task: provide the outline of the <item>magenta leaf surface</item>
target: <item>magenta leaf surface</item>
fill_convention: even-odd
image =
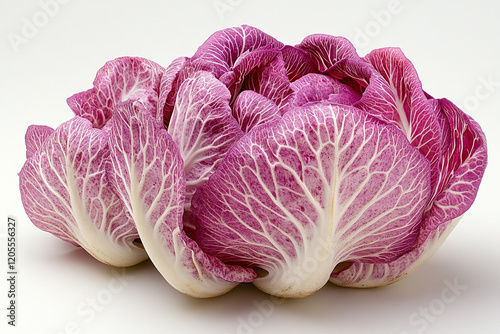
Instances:
[[[183,166],[186,177],[185,222],[185,229],[191,236],[195,228],[189,218],[191,210],[191,199],[196,189],[205,182],[218,166],[230,148],[243,134],[239,124],[231,115],[232,111],[229,105],[230,95],[228,89],[209,72],[199,71],[183,82],[179,89],[171,119],[169,124],[168,131],[179,148],[183,162]]]
[[[208,38],[206,42],[201,45],[191,59],[191,60],[199,70],[203,70],[212,72],[216,78],[229,71],[236,62],[239,57],[246,52],[249,52],[262,47],[279,48],[283,47],[283,43],[279,42],[274,38],[258,29],[253,27],[244,25],[245,26],[231,28],[222,30],[215,33]]]
[[[160,81],[164,70],[161,66],[147,59],[136,57],[122,57],[107,62],[98,72],[94,81],[94,87],[86,91],[71,96],[67,101],[70,108],[74,111],[75,115],[83,117],[91,121],[94,127],[101,128],[105,126],[112,116],[114,108],[118,103],[131,99],[140,101],[145,104],[148,110],[155,110],[158,102]]]
[[[157,106],[156,117],[159,122],[163,122],[167,126],[168,126],[175,102],[175,98],[178,87],[178,83],[179,73],[188,59],[187,57],[179,57],[172,62],[167,68],[163,74],[161,78],[159,93],[158,104]]]
[[[182,219],[184,208],[186,181],[181,154],[177,145],[160,122],[153,118],[141,103],[125,103],[117,108],[110,134],[111,160],[110,176],[113,187],[123,201],[135,223],[142,242],[149,256],[159,271],[172,286],[186,294],[198,297],[210,297],[224,293],[231,289],[239,282],[252,280],[255,276],[253,270],[233,265],[226,265],[216,258],[204,253],[195,241],[189,238],[184,231]]]
[[[260,125],[280,119],[281,117],[278,106],[271,100],[251,90],[245,90],[239,94],[233,106],[232,114],[239,124],[242,130],[246,133],[256,126]]]
[[[365,57],[384,78],[388,83],[394,99],[391,103],[394,103],[395,109],[399,118],[399,126],[402,132],[406,134],[412,145],[418,148],[421,153],[428,158],[433,168],[432,173],[433,185],[439,173],[437,164],[440,159],[442,146],[442,130],[437,116],[432,105],[428,100],[422,89],[422,86],[415,69],[411,63],[398,48],[386,48],[373,51]]]
[[[255,280],[254,285],[271,294],[290,297],[304,296],[314,292],[325,284],[337,264],[350,261],[385,262],[396,259],[414,246],[418,236],[418,228],[430,195],[429,162],[408,143],[405,136],[394,127],[388,127],[355,108],[337,105],[315,104],[288,112],[280,121],[256,128],[235,145],[221,166],[205,185],[199,188],[193,199],[194,212],[199,222],[197,237],[202,249],[226,262],[261,268],[268,272],[267,276]],[[309,268],[312,260],[314,269]]]
[[[306,37],[298,46],[301,49],[305,51],[315,60],[317,68],[322,72],[323,72],[333,66],[338,62],[345,59],[360,59],[352,43],[345,38],[321,34],[315,34]]]
[[[344,271],[332,275],[331,282],[339,285],[361,287],[370,287],[384,285],[394,282],[411,273],[432,256],[441,245],[465,212],[474,202],[487,162],[487,155],[486,140],[478,124],[449,101],[444,98],[436,101],[449,126],[450,131],[443,133],[447,139],[448,144],[439,163],[440,169],[440,175],[432,195],[434,199],[427,210],[419,232],[417,243],[413,249],[399,258],[385,263],[376,263],[356,262]]]
[[[81,246],[94,257],[102,262],[116,266],[131,266],[148,258],[143,249],[134,244],[134,240],[138,238],[134,223],[126,213],[125,209],[109,185],[105,171],[105,167],[109,153],[106,132],[92,128],[90,121],[80,117],[75,117],[57,128],[48,135],[48,128],[44,127],[31,128],[27,147],[32,147],[34,133],[44,133],[45,140],[25,163],[19,175],[20,179],[21,198],[28,216],[37,227],[75,245]]]
[[[349,86],[341,83],[329,76],[315,73],[310,73],[293,82],[291,86],[294,91],[293,99],[291,103],[294,106],[302,106],[311,103],[326,101],[339,104],[352,105],[360,99],[361,94],[356,91]]]
[[[35,153],[42,145],[45,140],[53,133],[54,129],[48,126],[40,125],[30,125],[27,129],[25,136],[26,152],[26,158],[28,159],[32,157]]]

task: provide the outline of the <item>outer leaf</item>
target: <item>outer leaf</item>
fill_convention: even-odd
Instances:
[[[425,218],[420,227],[418,242],[411,251],[396,260],[385,263],[368,263],[364,262],[354,263],[344,271],[332,275],[331,281],[339,285],[361,287],[369,287],[385,285],[397,281],[411,273],[432,256],[441,245],[456,225],[462,216],[471,206],[476,196],[487,162],[486,139],[478,124],[447,100],[437,100],[452,130],[449,134],[450,138],[441,163],[440,177],[437,183],[438,194],[433,194],[434,201],[426,213]]]
[[[183,82],[179,89],[168,131],[179,148],[186,176],[185,223],[185,230],[192,236],[195,227],[190,218],[191,199],[196,189],[205,182],[218,166],[231,146],[244,135],[238,123],[231,115],[231,110],[229,106],[230,94],[227,88],[209,72],[199,71]]]
[[[106,133],[101,130],[93,129],[90,121],[76,117],[59,127],[46,138],[35,153],[25,163],[19,175],[20,179],[21,198],[28,216],[37,227],[75,245],[79,245],[101,262],[117,266],[130,266],[142,261],[148,257],[143,249],[135,245],[134,241],[138,236],[135,226],[126,213],[122,204],[109,186],[105,172],[105,166],[109,152]]]
[[[164,71],[161,66],[147,59],[136,57],[122,57],[107,62],[98,72],[94,81],[94,88],[74,95],[67,99],[67,103],[77,116],[83,117],[91,121],[94,127],[98,128],[102,128],[112,116],[114,107],[119,103],[129,99],[141,101],[150,110],[155,110],[158,102],[160,80]]]
[[[446,99],[437,100],[439,106],[440,114],[443,115],[446,122],[446,126],[442,126],[443,130],[444,143],[441,161],[439,161],[440,167],[439,177],[435,189],[435,195],[442,194],[443,190],[450,187],[452,179],[459,180],[458,184],[454,186],[453,191],[445,192],[448,196],[452,196],[448,200],[448,204],[454,203],[460,207],[460,211],[454,215],[462,214],[470,207],[476,196],[481,179],[487,164],[486,138],[479,125],[450,101]]]
[[[43,143],[54,131],[51,127],[43,125],[30,125],[27,129],[25,136],[26,148],[26,157],[27,159],[31,158],[42,145]]]
[[[422,86],[415,69],[411,63],[398,48],[386,48],[373,51],[364,58],[374,66],[374,67],[387,81],[394,97],[393,102],[400,121],[399,125],[401,129],[407,136],[412,145],[418,148],[421,153],[428,158],[431,163],[432,169],[432,184],[435,185],[436,179],[439,175],[438,165],[441,158],[442,142],[442,130],[437,116],[432,105],[428,100],[422,89]]]
[[[255,276],[254,271],[237,266],[227,266],[219,260],[202,252],[194,241],[187,237],[183,229],[182,218],[186,183],[182,159],[178,147],[164,128],[162,124],[158,122],[139,104],[128,103],[118,107],[110,133],[112,167],[110,171],[111,182],[122,199],[135,222],[142,242],[152,261],[163,276],[173,287],[186,294],[197,297],[209,297],[222,294],[233,288],[239,282],[252,280]]]
[[[197,237],[202,249],[224,261],[264,269],[269,275],[254,280],[254,284],[264,291],[278,296],[301,297],[313,293],[326,283],[336,265],[347,261],[386,262],[396,259],[411,249],[416,244],[418,228],[430,195],[429,163],[416,149],[410,146],[402,133],[394,127],[386,126],[355,108],[337,105],[316,104],[290,111],[278,122],[256,128],[239,141],[207,183],[198,189],[193,199],[194,212],[199,222]]]

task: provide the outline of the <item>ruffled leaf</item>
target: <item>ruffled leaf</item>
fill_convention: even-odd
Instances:
[[[160,86],[159,91],[159,96],[156,113],[156,118],[159,122],[163,122],[167,128],[170,121],[171,115],[174,107],[176,94],[178,89],[179,83],[178,81],[179,73],[184,66],[188,58],[186,57],[179,57],[174,60],[167,68],[163,74],[161,78]]]
[[[97,128],[103,128],[111,118],[115,106],[120,103],[129,99],[140,101],[150,110],[156,110],[156,106],[158,101],[160,81],[164,70],[161,66],[147,59],[136,57],[122,57],[107,62],[98,72],[94,81],[94,87],[86,91],[73,95],[67,99],[67,103],[76,115],[87,119],[92,122],[93,126]]]
[[[305,51],[315,60],[317,68],[322,72],[323,72],[333,66],[338,62],[345,59],[360,59],[352,43],[345,38],[321,34],[315,34],[306,37],[297,47]]]
[[[31,158],[42,145],[44,142],[54,131],[51,127],[43,125],[30,125],[27,129],[25,136],[26,150],[26,157],[27,159]]]
[[[283,44],[264,32],[251,26],[243,25],[244,26],[225,29],[217,32],[210,36],[198,49],[191,59],[192,66],[196,67],[199,70],[203,70],[211,72],[217,78],[231,69],[239,57],[246,52],[249,52],[262,47],[279,48],[283,47]]]
[[[418,148],[421,153],[430,161],[432,168],[432,182],[434,186],[439,175],[439,169],[438,165],[441,158],[442,144],[442,130],[437,116],[432,105],[423,91],[422,86],[415,69],[411,63],[398,48],[386,48],[372,51],[364,59],[371,63],[377,71],[387,81],[392,92],[394,106],[399,118],[399,126],[402,132],[406,134],[412,145]]]
[[[126,213],[125,209],[109,185],[106,173],[106,166],[108,154],[108,136],[104,131],[92,128],[91,122],[81,117],[76,117],[61,125],[46,138],[38,149],[25,163],[19,175],[20,179],[21,198],[27,214],[35,226],[75,245],[79,245],[101,262],[122,267],[137,264],[148,257],[142,248],[135,245],[134,241],[138,236],[135,226]]]
[[[239,282],[252,280],[256,275],[252,270],[236,266],[228,266],[216,258],[208,255],[201,251],[196,242],[185,234],[182,221],[186,184],[182,158],[178,147],[161,123],[157,122],[140,104],[127,103],[118,107],[110,134],[112,167],[110,177],[113,187],[125,204],[137,227],[141,241],[155,266],[163,276],[173,287],[186,294],[197,297],[210,297],[222,294],[233,288]]]
[[[242,130],[246,133],[256,126],[277,120],[281,117],[278,106],[274,102],[258,93],[250,90],[247,90],[240,93],[234,103],[233,106],[232,114],[239,124]]]
[[[355,108],[337,105],[316,104],[290,111],[279,121],[253,129],[235,145],[217,171],[196,193],[192,203],[198,222],[197,237],[202,249],[224,261],[264,269],[269,275],[256,279],[253,283],[266,292],[279,296],[300,297],[313,293],[326,283],[336,265],[347,261],[386,262],[396,259],[411,249],[416,243],[418,228],[430,195],[429,162],[408,143],[404,135],[394,127],[388,127]]]
[[[352,105],[360,99],[361,94],[356,91],[347,85],[343,84],[328,76],[320,74],[312,73],[304,76],[294,82],[291,86],[294,91],[293,98],[291,105],[296,106],[302,106],[311,103],[326,101],[339,104]]]
[[[449,140],[442,159],[440,163],[441,171],[437,184],[438,192],[432,194],[433,200],[419,228],[419,236],[413,249],[399,258],[385,263],[367,263],[362,261],[353,263],[343,271],[333,274],[330,281],[338,285],[360,287],[372,287],[385,285],[397,281],[411,273],[427,260],[434,254],[454,228],[462,216],[470,207],[474,201],[487,164],[487,152],[485,136],[478,124],[446,99],[436,100],[450,125]]]
[[[185,204],[186,224],[185,229],[189,235],[194,235],[195,228],[189,217],[191,210],[191,199],[196,189],[205,182],[215,170],[233,144],[244,135],[238,123],[231,115],[232,111],[229,105],[230,95],[228,89],[209,72],[199,71],[183,82],[178,92],[168,131],[179,148],[183,163],[186,180],[186,195]]]

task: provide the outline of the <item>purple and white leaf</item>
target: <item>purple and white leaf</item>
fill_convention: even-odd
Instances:
[[[316,63],[317,68],[320,72],[324,72],[340,61],[347,59],[360,59],[352,43],[346,39],[347,38],[320,34],[315,34],[306,37],[297,47],[307,52]]]
[[[159,90],[159,95],[156,113],[156,118],[159,122],[163,122],[166,127],[168,126],[175,102],[175,98],[177,91],[179,83],[178,82],[179,73],[184,66],[188,58],[186,57],[179,57],[174,60],[166,69],[161,78]]]
[[[412,145],[418,148],[422,155],[428,158],[432,167],[431,175],[433,187],[436,183],[436,180],[439,176],[439,169],[438,165],[441,157],[442,147],[442,131],[439,120],[432,105],[428,100],[424,92],[416,71],[412,64],[404,55],[400,49],[396,48],[386,48],[372,51],[364,59],[372,64],[376,70],[387,81],[392,92],[395,109],[399,118],[399,125],[402,132],[406,134]]]
[[[160,81],[164,71],[163,67],[150,60],[138,57],[122,57],[107,62],[98,72],[94,81],[93,88],[83,92],[75,94],[67,99],[67,103],[76,115],[87,119],[91,121],[94,127],[102,129],[111,118],[113,114],[114,107],[118,104],[129,99],[139,101],[144,104],[148,110],[156,110],[159,96]]]
[[[178,91],[174,108],[169,125],[168,131],[179,148],[183,162],[183,166],[186,177],[186,188],[185,211],[186,218],[184,227],[189,235],[193,235],[195,227],[189,216],[191,211],[191,198],[198,187],[208,180],[228,151],[238,139],[244,135],[238,123],[234,118],[229,104],[230,96],[228,89],[209,72],[199,71],[183,82]]]
[[[30,125],[27,129],[25,136],[26,150],[26,158],[28,159],[32,157],[39,149],[47,138],[54,132],[54,129],[48,126],[42,125]]]
[[[313,59],[308,53],[301,49],[287,45],[281,49],[281,50],[287,74],[290,82],[293,82],[298,79],[310,73],[314,73],[318,71],[315,61]]]
[[[63,240],[82,247],[95,258],[104,263],[122,267],[134,265],[148,258],[145,251],[134,243],[138,236],[134,223],[127,214],[124,207],[109,185],[105,168],[109,152],[108,147],[108,135],[104,131],[92,128],[90,121],[80,117],[74,117],[49,134],[25,163],[19,174],[20,180],[21,198],[27,214],[35,226],[56,236]],[[47,135],[47,128],[35,128]]]
[[[246,133],[256,126],[275,121],[281,118],[281,115],[278,106],[271,100],[252,90],[247,90],[240,93],[236,99],[233,105],[232,115],[238,122],[244,133]]]
[[[385,263],[370,263],[360,262],[354,263],[346,270],[333,274],[330,280],[335,284],[347,286],[364,287],[380,286],[392,283],[406,276],[415,270],[433,255],[451,232],[463,215],[470,207],[474,201],[487,163],[487,155],[486,140],[478,124],[449,101],[445,99],[436,100],[449,123],[449,128],[454,130],[448,133],[449,139],[440,164],[440,175],[432,195],[432,201],[419,228],[419,236],[414,249],[393,261]]]
[[[210,71],[217,78],[231,69],[241,55],[249,51],[264,47],[277,48],[281,48],[285,45],[269,35],[253,27],[244,25],[240,27],[230,28],[218,31],[209,37],[198,49],[191,59],[191,61],[198,70]]]
[[[199,188],[193,199],[194,213],[198,222],[197,239],[202,249],[225,262],[264,269],[268,274],[255,280],[254,284],[264,291],[274,295],[290,297],[301,297],[313,293],[324,285],[337,265],[348,262],[363,261],[374,263],[392,261],[412,249],[418,237],[418,228],[430,195],[429,162],[410,145],[403,134],[394,127],[389,127],[355,108],[337,105],[316,104],[288,111],[280,121],[259,127],[250,132],[235,145],[219,168],[204,186]]]
[[[361,97],[361,94],[353,89],[349,86],[341,83],[329,76],[315,73],[310,73],[293,82],[291,86],[294,92],[293,98],[291,104],[293,106],[299,107],[310,103],[314,103],[323,101],[327,101],[331,103],[335,103],[348,105],[352,105],[358,101]]]
[[[124,203],[135,223],[142,243],[155,266],[167,281],[178,290],[188,295],[199,297],[210,297],[222,294],[233,288],[238,282],[251,281],[256,275],[252,270],[237,266],[224,264],[218,259],[203,253],[195,241],[189,238],[184,231],[182,219],[184,208],[186,181],[181,154],[177,145],[160,122],[156,121],[141,104],[126,103],[118,106],[110,133],[111,160],[110,177],[113,187]]]

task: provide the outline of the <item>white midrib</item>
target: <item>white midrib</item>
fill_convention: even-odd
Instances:
[[[336,153],[332,162],[333,170],[333,174],[330,185],[330,199],[331,197],[330,205],[326,211],[325,215],[329,221],[325,224],[328,228],[326,242],[330,247],[332,266],[332,272],[335,267],[342,259],[338,259],[338,250],[336,246],[338,243],[339,236],[337,232],[340,219],[338,210],[336,201],[338,196],[338,181],[340,177],[339,172],[339,158],[342,152],[339,146],[340,138],[343,132],[343,129],[339,129],[338,122],[334,115],[335,120],[334,124],[335,128],[334,139],[334,150]],[[352,142],[352,136],[351,139],[347,145]]]
[[[71,206],[76,224],[76,226],[72,226],[72,232],[77,238],[80,245],[95,258],[104,263],[110,264],[110,257],[113,258],[114,256],[106,252],[102,251],[103,246],[108,250],[115,247],[106,247],[104,246],[109,244],[113,241],[109,240],[105,240],[101,235],[103,232],[96,228],[95,224],[87,212],[84,208],[83,200],[78,193],[75,177],[74,178],[75,172],[67,160],[66,167],[66,180],[68,187],[68,191],[70,198]]]
[[[411,127],[407,116],[404,109],[403,102],[400,98],[394,85],[391,82],[390,87],[390,88],[394,96],[397,110],[399,118],[399,122],[398,122],[402,130],[402,131],[411,142]]]
[[[328,263],[324,264],[330,266],[330,273],[332,272],[337,264],[343,260],[339,256],[339,250],[337,246],[339,243],[339,235],[337,234],[338,226],[340,219],[337,205],[338,189],[339,171],[337,167],[339,164],[338,158],[339,154],[335,154],[335,160],[332,162],[335,167],[330,185],[330,195],[329,193],[330,203],[326,207],[324,214],[326,232],[319,234],[324,234],[324,247],[328,247],[329,257]],[[338,140],[335,143],[336,148],[335,149],[338,153]]]
[[[168,283],[181,292],[187,295],[200,298],[205,298],[217,296],[225,293],[233,288],[238,283],[228,282],[224,281],[215,277],[209,277],[203,276],[200,266],[193,254],[191,258],[200,277],[193,276],[182,262],[183,252],[193,252],[186,248],[180,237],[181,230],[177,226],[172,232],[172,242],[174,246],[174,253],[170,252],[164,243],[160,234],[159,229],[161,221],[151,222],[140,196],[141,186],[135,180],[136,171],[133,163],[130,170],[131,176],[130,196],[132,215],[135,222],[138,233],[144,247],[152,262],[163,277]]]
[[[147,258],[143,251],[134,245],[120,245],[107,235],[104,229],[106,223],[102,221],[99,229],[96,224],[92,219],[85,208],[84,199],[79,195],[75,177],[75,171],[67,159],[66,164],[66,181],[70,198],[71,208],[77,226],[71,225],[71,229],[81,247],[98,260],[106,264],[119,267],[126,267],[137,263]],[[103,220],[106,213],[103,211]],[[82,192],[86,188],[83,186]]]

